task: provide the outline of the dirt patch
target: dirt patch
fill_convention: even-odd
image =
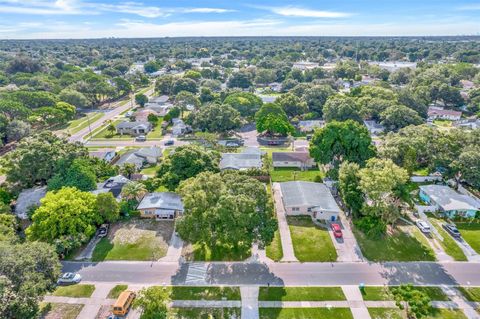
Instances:
[[[80,304],[71,304],[55,303],[45,304],[45,308],[42,310],[43,314],[39,317],[42,319],[74,319],[78,316],[82,309],[84,305]]]
[[[101,306],[101,307],[95,318],[96,319],[104,319],[111,315],[112,313],[112,306],[104,305],[105,306]]]
[[[157,221],[149,219],[136,219],[125,222],[120,222],[112,225],[108,237],[112,242],[122,244],[127,244],[136,242],[143,237],[157,237],[168,244],[170,241],[174,227],[174,221]]]

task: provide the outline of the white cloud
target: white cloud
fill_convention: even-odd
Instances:
[[[343,18],[348,17],[353,15],[351,13],[334,11],[321,10],[317,10],[298,7],[293,6],[275,7],[264,7],[260,6],[256,8],[265,9],[270,11],[278,15],[290,17],[297,17],[320,18]]]
[[[191,8],[187,9],[184,9],[183,12],[188,13],[222,13],[235,12],[235,10],[218,8]]]

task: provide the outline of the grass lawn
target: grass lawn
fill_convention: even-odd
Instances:
[[[349,308],[259,308],[259,315],[260,319],[312,319],[316,318],[327,319],[349,319],[353,318],[352,314]]]
[[[240,318],[241,314],[241,308],[172,308],[168,318],[175,319],[209,319],[213,318],[218,319],[223,319]]]
[[[448,120],[434,120],[433,123],[434,124],[441,127],[451,127],[452,125],[452,121]]]
[[[108,237],[103,239],[98,243],[93,252],[92,261],[115,260],[138,260],[142,261],[153,260],[157,260],[165,255],[168,248],[168,243],[171,237],[173,230],[173,222],[169,221],[158,221],[143,219],[144,220],[137,219],[126,222],[118,222],[112,226]]]
[[[422,176],[427,176],[429,175],[429,171],[430,171],[428,167],[426,167],[424,168],[418,169],[414,171],[413,170],[413,175]]]
[[[480,302],[480,288],[478,287],[460,287],[457,289],[459,289],[468,301],[476,302]]]
[[[466,261],[468,260],[463,251],[458,245],[452,237],[442,228],[440,220],[429,216],[429,220],[443,238],[443,242],[438,239],[438,241],[447,254],[449,255],[457,261]]]
[[[153,166],[147,167],[141,170],[140,173],[146,175],[153,176],[155,175],[158,168],[159,167],[155,165]]]
[[[76,298],[80,298],[84,297],[87,298],[91,297],[92,294],[95,289],[95,285],[85,284],[75,284],[77,285],[65,286],[61,286],[56,289],[52,294],[54,296],[72,297]]]
[[[89,113],[85,116],[75,120],[71,121],[68,126],[65,130],[69,133],[72,134],[76,133],[85,128],[90,124],[95,122],[104,116],[104,113],[100,112],[93,112]]]
[[[280,233],[278,229],[274,232],[274,236],[273,240],[270,244],[270,245],[266,246],[266,253],[267,257],[275,261],[280,261],[283,257],[282,243],[281,242]]]
[[[307,181],[314,182],[318,177],[323,179],[324,175],[320,170],[316,169],[302,171],[298,169],[294,168],[277,168],[270,171],[270,175],[273,182],[277,182],[296,181],[294,180],[303,181]]]
[[[364,256],[369,260],[377,262],[386,261],[435,261],[435,257],[430,247],[425,246],[414,237],[398,230],[393,234],[388,234],[384,236],[384,238],[377,240],[368,239],[363,233],[355,228],[353,228],[353,231]]]
[[[221,246],[217,247],[213,251],[210,247],[202,246],[198,244],[194,244],[184,250],[185,258],[190,261],[242,261],[250,257],[251,253],[250,249],[240,249],[236,250]]]
[[[40,313],[39,319],[73,319],[77,318],[81,311],[84,306],[83,304],[75,304],[53,303],[40,303]]]
[[[287,219],[292,239],[295,256],[301,262],[317,262],[336,261],[337,257],[337,254],[329,234],[327,230],[312,223],[310,216],[288,216]]]
[[[111,289],[108,295],[107,294],[107,298],[111,299],[115,299],[119,297],[120,293],[124,291],[125,290],[127,290],[128,286],[129,285],[125,285],[121,284],[123,285],[117,285]]]
[[[461,310],[438,309],[437,309],[435,307],[428,316],[422,318],[425,319],[467,319],[467,318]]]
[[[372,319],[406,319],[405,311],[400,309],[394,308],[368,308],[368,311]]]
[[[179,286],[171,287],[171,300],[222,300],[222,298],[226,298],[226,300],[241,300],[240,289],[237,287],[195,287]]]
[[[394,300],[393,296],[390,291],[391,287],[386,288],[382,286],[366,286],[364,291],[363,298],[366,301],[390,301]],[[431,300],[436,301],[449,301],[448,296],[443,292],[441,288],[437,287],[427,287],[419,286],[414,288],[425,293],[429,296]]]
[[[161,125],[163,121],[163,117],[159,117],[158,120],[158,121],[151,131],[147,134],[147,140],[152,139],[161,139],[162,137],[162,129]]]
[[[260,287],[259,296],[259,301],[338,301],[346,300],[344,293],[340,287]]]
[[[480,223],[456,223],[457,227],[465,241],[478,253],[480,254]]]

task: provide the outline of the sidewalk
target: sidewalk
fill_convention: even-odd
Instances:
[[[248,287],[240,287],[241,297],[241,306],[242,304],[241,313],[241,319],[259,319],[259,301],[258,303],[259,287],[257,286],[250,286]]]
[[[480,318],[480,314],[476,311],[477,305],[473,303],[468,302],[459,290],[453,287],[442,287],[442,289],[449,298],[451,299],[453,303],[457,305],[457,308],[460,308],[468,319],[476,319]]]
[[[286,213],[283,204],[280,186],[278,183],[273,183],[272,188],[274,199],[276,213],[281,240],[283,253],[283,257],[280,261],[289,262],[298,262],[298,260],[295,256],[290,232],[286,217]]]
[[[371,318],[366,305],[363,299],[361,292],[357,286],[353,286],[341,286],[343,293],[344,293],[352,313],[354,319],[371,319]]]
[[[175,230],[174,230],[172,234],[168,248],[166,255],[158,260],[159,261],[178,262],[180,259],[182,254],[182,250],[184,242],[183,241],[178,235]]]

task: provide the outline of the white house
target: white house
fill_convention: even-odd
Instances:
[[[303,71],[307,70],[311,70],[319,67],[319,63],[314,62],[302,61],[298,61],[300,62],[295,62],[292,67],[294,69],[298,69]]]
[[[317,220],[333,221],[337,220],[338,215],[341,211],[329,189],[325,184],[319,183],[300,181],[292,181],[280,183],[283,204],[287,215],[308,215]]]
[[[192,129],[184,123],[183,120],[182,120],[178,118],[173,118],[175,119],[172,119],[173,126],[172,127],[172,135],[175,136],[179,136],[184,134],[190,131]]]
[[[463,112],[457,111],[444,109],[443,107],[433,106],[432,106],[428,108],[428,120],[432,121],[438,119],[456,121],[460,120]]]
[[[294,167],[299,169],[304,170],[315,167],[316,165],[315,161],[311,158],[309,152],[273,152],[272,157],[273,167],[277,168],[286,167]]]
[[[302,120],[304,121],[299,121],[297,126],[301,132],[303,132],[307,133],[312,132],[317,129],[321,128],[325,125],[325,121],[321,120]]]
[[[221,170],[245,170],[251,168],[262,168],[263,163],[261,158],[262,152],[259,150],[257,151],[254,149],[247,148],[244,152],[238,153],[222,153],[221,156],[222,156],[220,161],[219,166]]]
[[[23,190],[19,195],[16,201],[15,206],[15,214],[18,218],[23,219],[28,219],[28,213],[31,208],[40,206],[40,200],[45,197],[47,191],[47,187],[45,186],[43,187],[36,187],[28,189]]]
[[[152,130],[152,124],[149,122],[133,122],[126,121],[119,123],[116,127],[117,133],[121,135],[128,134],[132,136],[146,135],[147,134]]]

